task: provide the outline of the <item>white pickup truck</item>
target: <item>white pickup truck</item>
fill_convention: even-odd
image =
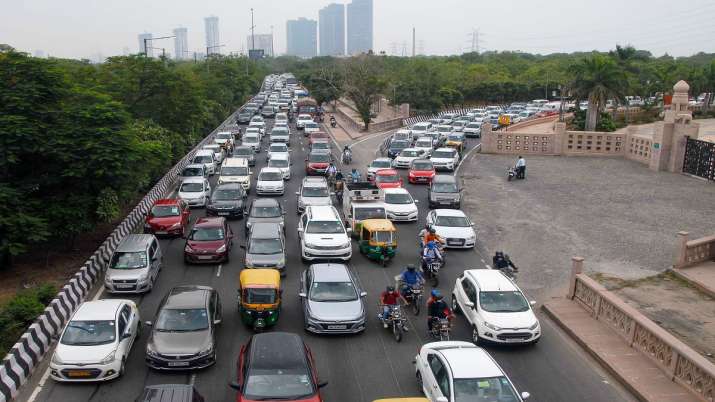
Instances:
[[[384,192],[374,184],[369,182],[358,182],[356,183],[345,183],[345,187],[343,207],[343,213],[346,220],[346,226],[351,231],[353,236],[357,236],[360,232],[361,228],[361,222],[366,219],[387,219],[384,201]]]

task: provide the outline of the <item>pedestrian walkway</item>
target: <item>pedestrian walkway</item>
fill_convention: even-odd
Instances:
[[[715,298],[715,261],[706,261],[690,267],[674,269],[673,271],[677,275],[694,285],[701,291]]]
[[[627,345],[622,337],[601,322],[596,320],[583,308],[577,302],[564,298],[555,298],[543,305],[543,310],[603,366],[641,400],[655,402],[695,402],[699,400],[684,388],[674,382],[651,360],[641,353]]]

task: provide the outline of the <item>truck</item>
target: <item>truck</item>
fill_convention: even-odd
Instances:
[[[320,112],[317,101],[314,99],[309,97],[305,97],[297,100],[297,114],[308,114],[315,119],[315,117],[319,115]]]
[[[387,219],[384,201],[384,192],[373,183],[365,181],[357,182],[345,183],[345,187],[343,199],[343,212],[346,222],[346,226],[353,236],[358,236],[361,229],[361,222],[366,219]]]

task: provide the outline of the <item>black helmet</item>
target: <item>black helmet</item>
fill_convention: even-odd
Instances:
[[[501,251],[496,251],[495,256],[499,257],[503,257],[503,252]]]
[[[413,264],[408,264],[406,267],[406,269],[410,271],[414,271],[416,268],[417,267]]]
[[[391,285],[389,285],[386,287],[386,291],[391,292],[393,292],[395,289],[395,287]]]
[[[436,232],[435,228],[431,227],[430,226],[429,231],[431,234],[435,234]]]

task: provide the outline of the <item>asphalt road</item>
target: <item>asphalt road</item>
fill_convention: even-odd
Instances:
[[[293,153],[292,177],[281,200],[286,210],[288,255],[287,276],[283,279],[284,292],[282,314],[274,330],[294,332],[303,335],[315,356],[320,377],[330,383],[322,390],[325,401],[362,402],[392,396],[419,396],[412,361],[421,344],[428,342],[424,312],[418,317],[410,316],[410,330],[400,343],[396,343],[390,333],[382,328],[376,317],[378,295],[408,263],[418,262],[416,236],[427,209],[426,186],[405,184],[419,202],[420,221],[398,225],[399,250],[396,258],[386,269],[368,260],[354,248],[351,264],[368,293],[368,324],[365,333],[352,336],[314,336],[303,331],[303,316],[298,297],[299,273],[307,267],[301,261],[297,237],[296,192],[304,175],[303,161],[307,151],[307,140],[294,128],[291,141]],[[129,357],[125,375],[120,379],[104,384],[65,384],[42,378],[43,366],[21,393],[20,400],[51,401],[129,401],[137,397],[145,385],[169,383],[192,383],[207,401],[234,401],[237,393],[226,384],[236,376],[236,361],[240,348],[253,333],[240,323],[235,300],[238,274],[242,267],[243,250],[237,246],[245,241],[243,220],[233,220],[231,225],[236,236],[230,262],[222,265],[194,266],[183,262],[184,239],[163,239],[164,265],[154,289],[148,294],[130,298],[138,303],[143,321],[153,320],[160,301],[171,287],[183,284],[196,284],[212,286],[219,291],[223,307],[223,320],[218,335],[218,362],[215,366],[200,371],[163,373],[149,369],[144,362],[144,352],[148,332],[146,327]],[[530,347],[488,347],[520,391],[530,391],[533,401],[628,401],[633,400],[617,387],[549,321],[542,316],[543,337],[540,343]],[[463,269],[483,267],[485,258],[477,250],[449,251],[446,268],[442,271],[440,288],[444,294],[449,295],[455,279]],[[369,153],[356,149],[354,166],[364,167],[368,162],[360,156],[374,152],[376,139],[357,145],[369,149]],[[453,339],[469,340],[470,332],[462,317],[457,317]],[[257,158],[254,176],[266,162],[264,150]],[[192,220],[205,214],[203,208],[192,211]],[[114,297],[103,293],[101,298]],[[477,143],[471,140],[470,148]]]

